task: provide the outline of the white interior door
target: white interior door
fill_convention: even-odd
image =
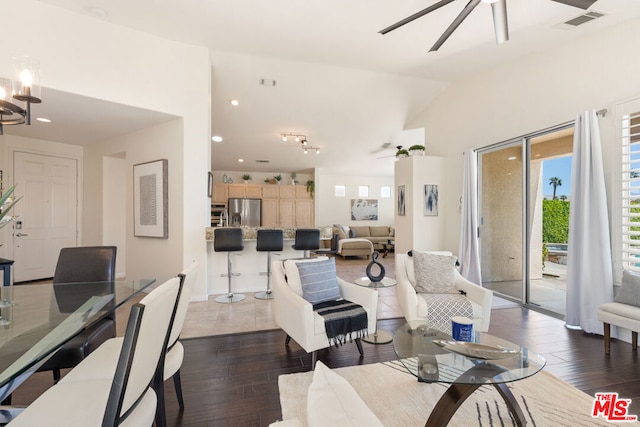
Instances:
[[[14,282],[26,281],[53,277],[60,248],[77,246],[77,160],[69,158],[50,156],[20,152],[14,152],[14,181],[17,185],[16,194],[24,197],[15,207],[15,213],[19,216],[14,224],[13,238],[15,263],[13,267]]]

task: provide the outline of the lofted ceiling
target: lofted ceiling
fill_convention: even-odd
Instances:
[[[316,167],[337,171],[392,175],[395,146],[409,143],[413,140],[401,131],[411,128],[412,121],[450,84],[470,74],[610,28],[623,21],[640,16],[640,1],[622,0],[598,0],[590,9],[606,13],[603,17],[570,30],[560,24],[586,11],[550,0],[507,0],[510,41],[501,45],[495,44],[491,6],[481,3],[437,52],[427,52],[468,1],[457,0],[386,35],[380,35],[378,31],[436,2],[432,0],[351,0],[270,0],[187,0],[178,2],[162,0],[41,0],[85,15],[181,42],[208,47],[212,53],[212,135],[223,136],[223,143],[212,143],[212,170],[227,170],[277,172],[301,171]],[[102,110],[101,123],[91,123],[92,129],[80,129],[79,120],[48,124],[64,142],[85,144],[110,138],[123,107],[70,94],[55,93],[34,109],[34,115],[55,115],[57,105],[73,106],[75,101],[87,108]],[[127,116],[133,130],[171,119],[165,115],[133,109]],[[282,132],[306,134],[310,145],[321,148],[321,154],[307,154],[294,142],[283,143],[278,135]],[[5,133],[34,133],[39,125],[30,130],[23,126],[5,127]],[[260,79],[275,80],[275,86],[259,85]],[[235,107],[228,103],[236,98],[241,104]],[[426,131],[427,151],[431,142]]]

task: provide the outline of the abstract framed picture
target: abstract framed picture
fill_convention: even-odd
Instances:
[[[405,216],[406,214],[406,186],[404,185],[400,185],[399,187],[398,185],[397,202],[397,215],[400,216]]]
[[[145,163],[133,165],[134,219],[134,236],[141,237],[168,238],[168,159],[162,159]]]
[[[438,185],[424,185],[424,191],[423,216],[438,216]]]
[[[368,220],[378,220],[378,199],[351,199],[351,220],[357,221]]]

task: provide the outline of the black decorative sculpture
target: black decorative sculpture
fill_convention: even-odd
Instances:
[[[383,265],[377,261],[378,255],[379,257],[379,252],[375,251],[372,254],[371,262],[367,265],[366,272],[367,277],[369,278],[372,283],[379,282],[385,277],[385,269]],[[375,276],[372,272],[372,267],[377,266],[379,270],[379,274]]]

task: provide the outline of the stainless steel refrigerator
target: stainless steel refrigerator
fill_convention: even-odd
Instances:
[[[261,226],[261,199],[233,198],[228,198],[229,226]]]

